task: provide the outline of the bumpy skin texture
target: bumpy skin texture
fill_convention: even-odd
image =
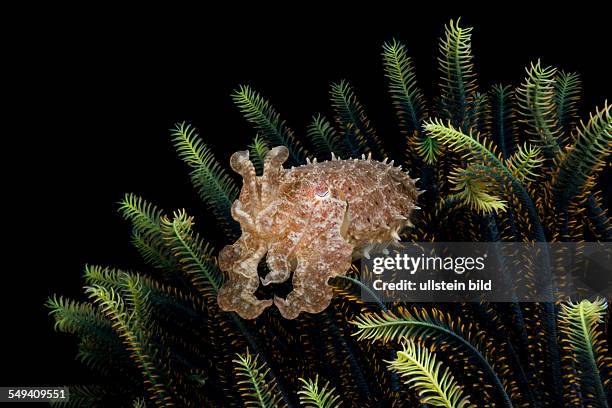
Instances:
[[[294,319],[303,311],[313,313],[321,312],[330,304],[333,292],[328,283],[329,278],[346,274],[350,267],[353,257],[363,252],[367,256],[370,248],[377,243],[399,241],[399,231],[410,223],[409,216],[416,207],[418,192],[412,179],[398,167],[390,163],[375,161],[369,158],[315,162],[285,170],[282,165],[289,155],[285,146],[279,146],[270,150],[265,159],[263,175],[258,177],[246,151],[235,152],[230,159],[231,168],[243,177],[243,186],[239,198],[232,204],[232,217],[241,224],[242,235],[235,243],[222,249],[219,255],[219,266],[229,277],[218,293],[218,303],[222,310],[236,312],[244,319],[254,319],[274,302],[285,318]],[[265,285],[287,281],[293,271],[293,291],[284,299],[275,296],[273,300],[258,300],[254,294],[260,283],[257,268],[260,261],[265,255],[270,272],[260,281]]]

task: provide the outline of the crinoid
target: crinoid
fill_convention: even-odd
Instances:
[[[603,197],[601,178],[612,144],[612,108],[606,102],[583,121],[579,121],[580,77],[534,61],[517,85],[495,85],[485,90],[477,80],[471,48],[471,30],[454,21],[446,26],[439,47],[440,93],[428,104],[419,86],[407,47],[395,39],[382,45],[383,65],[402,137],[382,139],[374,129],[352,85],[344,80],[331,85],[332,120],[319,113],[312,118],[305,138],[298,137],[269,102],[249,86],[242,86],[232,95],[236,105],[258,132],[246,152],[235,153],[229,164],[243,179],[242,189],[209,148],[190,124],[180,123],[171,129],[172,142],[191,170],[191,180],[214,220],[219,234],[199,235],[193,218],[183,210],[167,213],[137,195],[127,194],[120,204],[120,214],[133,226],[132,241],[150,268],[141,272],[87,265],[84,277],[88,299],[80,301],[54,296],[47,301],[57,330],[79,338],[78,359],[105,374],[108,386],[78,385],[71,387],[69,406],[141,406],[221,407],[244,406],[390,407],[409,406],[482,407],[609,406],[612,360],[608,349],[610,312],[604,300],[552,303],[452,303],[430,304],[364,303],[359,295],[362,283],[350,257],[383,240],[428,241],[610,241],[612,229]],[[286,280],[293,270],[293,292],[262,313],[272,303],[269,284]],[[527,275],[520,284],[532,285],[535,278]],[[382,162],[385,157],[395,158],[395,166]]]

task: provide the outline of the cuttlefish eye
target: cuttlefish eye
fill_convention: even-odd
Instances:
[[[315,198],[318,199],[326,199],[330,196],[330,192],[327,186],[318,186],[318,187],[315,191]]]

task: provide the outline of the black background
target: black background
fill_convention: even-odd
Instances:
[[[389,9],[376,11],[352,5],[350,11],[333,11],[316,7],[261,13],[232,4],[226,12],[162,11],[154,16],[143,13],[109,13],[98,10],[65,10],[61,19],[42,16],[43,24],[24,18],[24,23],[4,36],[15,55],[4,62],[14,72],[5,79],[15,92],[8,102],[22,114],[7,118],[5,123],[17,126],[3,136],[4,200],[4,252],[2,312],[2,355],[0,385],[36,385],[86,382],[95,378],[74,359],[76,349],[74,339],[54,332],[43,301],[53,292],[81,298],[81,272],[86,263],[138,268],[140,264],[129,242],[129,228],[116,214],[116,203],[125,192],[136,192],[167,209],[185,208],[196,217],[202,230],[217,233],[191,187],[186,169],[175,156],[166,130],[176,121],[188,120],[197,125],[206,141],[225,162],[233,151],[244,148],[254,135],[234,107],[229,94],[241,83],[250,84],[268,97],[297,133],[303,133],[312,113],[329,110],[327,95],[330,81],[346,78],[352,81],[378,132],[387,139],[398,135],[383,76],[380,57],[381,43],[394,37],[405,41],[415,62],[420,84],[430,96],[438,76],[435,60],[438,38],[447,20],[461,16],[464,24],[474,26],[473,49],[483,89],[496,81],[516,84],[524,75],[524,66],[541,56],[543,63],[581,72],[585,90],[585,112],[612,94],[609,60],[609,24],[605,12],[573,10],[565,14],[552,14],[545,8],[510,11],[501,6],[478,13],[443,9],[422,13]]]

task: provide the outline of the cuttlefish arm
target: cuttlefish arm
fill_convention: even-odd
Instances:
[[[288,319],[295,319],[301,312],[318,313],[328,307],[333,296],[333,289],[328,283],[329,278],[340,275],[345,275],[350,268],[353,245],[348,242],[345,233],[348,217],[347,202],[330,198],[313,203],[313,218],[304,231],[304,236],[308,237],[296,251],[297,266],[293,276],[293,291],[287,295],[286,299],[275,297],[274,302],[283,316]]]
[[[242,317],[246,319],[252,319],[257,317],[268,307],[272,304],[272,299],[260,300],[254,295],[259,285],[259,279],[257,268],[260,261],[264,256],[267,250],[265,244],[254,239],[244,232],[240,239],[232,245],[225,246],[220,253],[218,259],[220,269],[227,273],[227,279],[217,294],[217,300],[221,309],[225,311],[235,311]]]
[[[255,294],[260,282],[258,274],[258,265],[268,250],[268,237],[265,231],[261,231],[259,214],[269,212],[269,197],[275,190],[275,184],[282,174],[282,164],[288,156],[287,148],[279,147],[270,150],[265,159],[264,173],[260,181],[257,176],[253,165],[249,158],[249,151],[240,151],[233,154],[230,160],[230,164],[233,170],[243,177],[243,188],[240,195],[240,199],[234,201],[231,208],[231,216],[241,224],[242,235],[234,244],[225,246],[220,252],[218,259],[220,269],[226,274],[227,279],[217,294],[217,300],[221,309],[225,311],[235,311],[244,319],[254,319],[273,303],[272,299],[262,300],[256,298]],[[262,204],[262,195],[268,202]]]

